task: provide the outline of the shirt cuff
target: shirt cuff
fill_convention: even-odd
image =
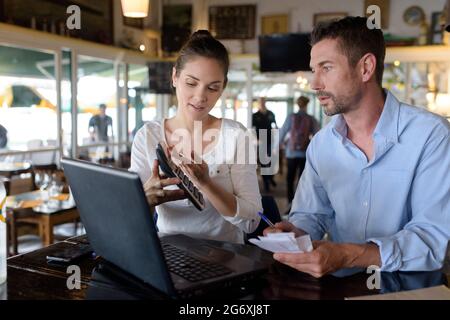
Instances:
[[[238,225],[243,223],[247,225],[246,232],[249,233],[253,232],[259,224],[261,218],[257,213],[258,211],[262,211],[262,208],[259,208],[253,204],[245,200],[235,196],[236,202],[236,212],[235,216],[231,217],[223,216],[227,221],[235,225]]]
[[[388,272],[392,272],[397,271],[401,268],[402,264],[402,256],[401,251],[396,241],[391,238],[371,238],[366,241],[371,242],[376,244],[379,248],[380,255],[381,261],[380,271]]]
[[[290,218],[289,221],[290,222],[298,228],[310,235],[312,241],[313,240],[322,240],[324,235],[322,231],[317,227],[317,221],[311,221],[311,219],[305,218],[295,217],[294,215],[294,218]]]

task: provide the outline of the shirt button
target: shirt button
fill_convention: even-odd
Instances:
[[[368,202],[366,201],[364,201],[363,204],[364,207],[367,207],[368,206]]]

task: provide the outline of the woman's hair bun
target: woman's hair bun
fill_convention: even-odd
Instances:
[[[208,30],[199,30],[195,32],[191,35],[190,41],[191,40],[196,40],[210,38],[214,38]]]

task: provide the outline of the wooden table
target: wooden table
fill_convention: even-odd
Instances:
[[[6,202],[7,213],[12,241],[13,249],[13,254],[17,254],[17,234],[16,225],[17,221],[37,224],[39,229],[39,234],[42,239],[44,246],[52,244],[54,239],[53,228],[56,225],[75,221],[79,219],[79,214],[73,201],[68,199],[68,194],[63,194],[57,197],[51,198],[47,204],[43,204],[41,191],[38,190],[7,197]],[[26,211],[21,217],[21,212],[25,209],[32,209]]]
[[[292,269],[271,259],[271,255],[260,255],[248,246],[233,244],[227,244],[227,249],[231,245],[242,254],[247,254],[251,259],[267,262],[272,264],[266,275],[252,283],[246,284],[239,288],[232,288],[216,291],[204,299],[222,300],[226,301],[239,299],[263,301],[270,304],[269,300],[342,300],[347,297],[351,297],[423,288],[447,284],[450,279],[450,253],[447,257],[446,264],[442,270],[430,272],[405,272],[381,273],[381,289],[371,289],[367,288],[368,273],[359,273],[348,277],[340,278],[329,275],[319,279]],[[8,259],[8,299],[107,299],[162,299],[166,298],[149,286],[139,282],[125,274],[121,277],[114,277],[110,274],[102,272],[102,265],[105,261],[100,257],[86,256],[76,263],[80,270],[80,289],[67,289],[67,266],[47,264],[46,258],[48,254],[60,251],[67,247],[87,242],[86,236],[80,236],[25,254],[16,256]]]
[[[7,194],[10,194],[11,184],[11,180],[13,176],[17,176],[26,173],[31,173],[33,179],[32,165],[28,162],[0,162],[0,182],[4,183]]]
[[[29,169],[31,169],[31,163],[27,162],[0,162],[0,175],[10,176],[15,175],[21,174],[23,172],[28,172]]]

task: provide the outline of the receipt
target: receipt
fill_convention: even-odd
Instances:
[[[313,250],[311,239],[309,235],[304,235],[296,238],[294,233],[290,232],[283,232],[281,233],[270,233],[266,236],[260,236],[256,238],[249,239],[249,242],[265,250],[273,252],[287,252],[296,253],[309,252]]]

